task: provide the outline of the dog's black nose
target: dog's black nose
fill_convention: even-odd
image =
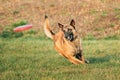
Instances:
[[[73,41],[74,40],[74,36],[72,32],[65,32],[65,38],[70,41]]]

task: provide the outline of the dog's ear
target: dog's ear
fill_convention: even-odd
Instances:
[[[63,25],[59,23],[58,24],[59,28],[63,28]]]
[[[74,27],[75,30],[75,21],[72,19],[70,23],[70,25]]]

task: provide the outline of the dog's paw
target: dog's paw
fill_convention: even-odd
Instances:
[[[85,60],[85,63],[89,64],[90,63],[89,60]]]

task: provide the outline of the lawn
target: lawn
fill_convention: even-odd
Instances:
[[[1,37],[0,42],[0,80],[119,80],[120,78],[120,50],[119,45],[120,47],[120,41],[118,40],[83,40],[84,57],[90,61],[90,62],[91,63],[82,65],[83,64],[77,65],[71,64],[69,61],[61,56],[54,50],[52,41],[46,38],[42,38],[41,37],[37,38],[31,38],[3,39]]]

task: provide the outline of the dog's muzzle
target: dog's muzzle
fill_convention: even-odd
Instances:
[[[74,34],[71,32],[65,32],[64,35],[65,33],[65,38],[70,41],[73,41],[74,39]]]

